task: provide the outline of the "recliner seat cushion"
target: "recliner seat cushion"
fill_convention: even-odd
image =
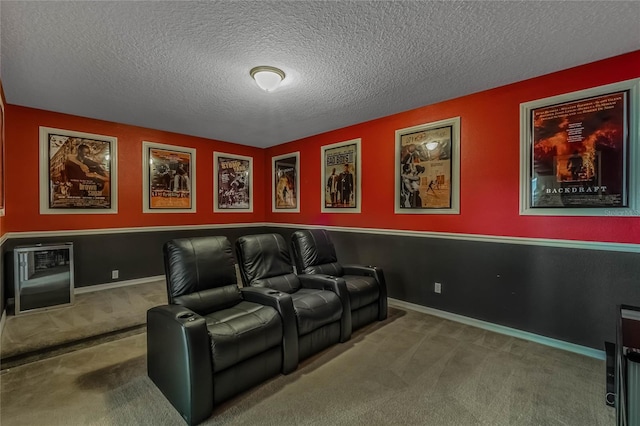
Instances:
[[[212,312],[229,308],[243,300],[239,289],[236,284],[227,286],[207,289],[174,297],[172,303],[186,307],[201,315],[206,315]]]
[[[281,319],[276,310],[270,307],[249,302],[243,301],[233,307],[212,313],[204,316],[211,339],[214,372],[218,372],[224,369],[281,344],[283,335]]]
[[[345,280],[349,296],[352,311],[377,301],[379,298],[379,287],[374,277],[367,276],[345,275],[341,277]]]
[[[307,274],[324,274],[332,276],[336,276],[339,277],[343,275],[343,269],[341,265],[337,262],[328,263],[319,265],[315,265],[306,267],[303,272]]]
[[[332,322],[339,321],[342,315],[342,305],[337,295],[331,291],[302,288],[291,295],[298,325],[298,335],[302,336]]]
[[[251,286],[260,287],[270,288],[281,292],[290,293],[294,292],[300,288],[300,282],[296,274],[290,273],[289,274],[267,278],[253,280],[250,284]]]

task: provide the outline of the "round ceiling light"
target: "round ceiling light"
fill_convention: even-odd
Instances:
[[[281,82],[285,77],[285,73],[281,70],[277,68],[269,66],[257,66],[250,70],[250,74],[252,78],[256,81],[257,85],[263,90],[270,92],[274,90],[279,86]]]

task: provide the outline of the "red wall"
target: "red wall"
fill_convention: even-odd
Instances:
[[[5,174],[3,169],[6,162],[5,158],[4,145],[4,133],[1,133],[0,134],[0,203],[2,203],[1,207],[5,207],[5,198],[4,194],[6,183]],[[0,218],[0,238],[6,233],[5,217],[3,214]],[[2,103],[5,107],[6,111],[6,101],[1,80],[0,81],[0,96]],[[3,114],[0,118],[0,133],[6,126],[5,116]]]
[[[393,229],[611,242],[640,243],[640,219],[625,217],[557,217],[519,216],[519,103],[640,77],[640,50],[628,54],[405,112],[266,149],[262,149],[11,105],[6,105],[6,175],[9,179],[6,191],[7,216],[0,220],[0,233],[9,232],[265,222]],[[118,137],[118,179],[119,213],[98,215],[39,215],[38,190],[39,125]],[[395,130],[457,116],[461,116],[461,215],[394,215],[394,160]],[[197,213],[171,214],[142,214],[142,140],[197,148]],[[362,214],[320,213],[320,146],[355,138],[362,138]],[[254,157],[254,213],[213,213],[213,150]],[[301,213],[271,213],[271,156],[294,151],[301,152]]]
[[[547,217],[519,215],[519,168],[520,156],[519,103],[640,77],[640,50],[628,54],[405,112],[266,149],[266,171],[270,170],[271,157],[300,150],[301,182],[301,213],[272,213],[269,194],[265,216],[267,222],[291,223],[476,234],[610,242],[640,243],[640,218],[620,217]],[[424,215],[394,214],[394,160],[395,130],[449,118],[461,116],[461,215]],[[356,138],[362,138],[362,214],[321,213],[320,146]],[[265,180],[265,193],[271,194],[271,178]]]
[[[155,130],[45,111],[11,105],[7,105],[6,115],[8,125],[6,129],[6,176],[10,178],[7,192],[6,231],[13,232],[163,226],[263,222],[265,200],[261,191],[254,189],[254,213],[213,213],[213,151],[218,151],[254,157],[254,185],[259,185],[266,172],[264,168],[264,150],[256,148]],[[118,214],[39,215],[39,126],[43,126],[118,137]],[[196,183],[197,213],[142,213],[142,141],[149,141],[195,148],[197,176]]]

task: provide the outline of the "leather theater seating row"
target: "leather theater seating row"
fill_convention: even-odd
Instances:
[[[341,265],[337,260],[334,246],[325,230],[301,230],[293,233],[290,243],[297,274],[294,270],[289,247],[280,234],[245,235],[236,241],[236,254],[244,286],[240,288],[237,282],[232,247],[227,237],[205,237],[178,239],[167,242],[163,248],[169,304],[150,309],[147,314],[147,347],[148,375],[188,424],[196,424],[210,417],[215,405],[280,373],[287,374],[297,369],[299,361],[336,343],[349,340],[352,330],[387,316],[387,294],[383,271],[373,266]]]

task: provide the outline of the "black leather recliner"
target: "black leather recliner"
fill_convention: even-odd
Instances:
[[[348,296],[340,298],[337,293],[342,293],[346,296],[346,286],[327,277],[306,275],[295,276],[288,247],[284,238],[278,234],[240,236],[236,242],[236,252],[244,285],[271,289],[291,295],[296,316],[299,354],[301,360],[338,342],[349,340],[351,332],[350,309]]]
[[[286,373],[295,370],[298,355],[296,327],[292,301],[290,295],[267,289],[252,288],[240,290],[237,284],[234,259],[231,245],[226,237],[179,238],[168,242],[163,247],[169,305],[152,308],[147,312],[147,349],[148,375],[171,403],[189,424],[199,423],[210,416],[215,405],[281,372]]]
[[[353,330],[361,327],[376,320],[384,320],[387,316],[387,294],[385,278],[382,269],[372,266],[350,265],[341,265],[337,259],[335,248],[326,230],[316,229],[312,230],[299,230],[294,232],[291,237],[292,250],[297,272],[301,274],[324,274],[340,278],[345,282],[351,309],[351,317]]]

